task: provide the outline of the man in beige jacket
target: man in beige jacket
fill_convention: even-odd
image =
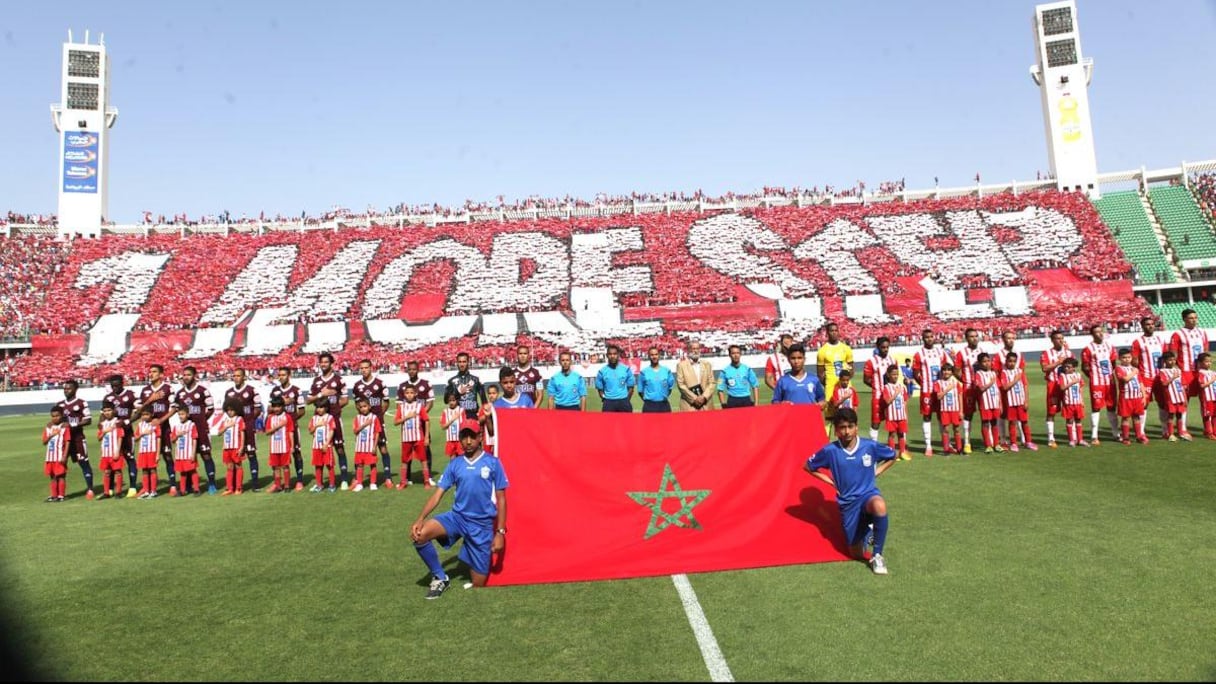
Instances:
[[[717,385],[710,361],[700,359],[701,343],[696,341],[689,341],[686,346],[686,356],[678,362],[676,370],[677,385],[680,395],[680,411],[706,410],[712,408],[712,398]]]

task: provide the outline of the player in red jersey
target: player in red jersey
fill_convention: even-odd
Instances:
[[[125,430],[121,420],[117,418],[113,403],[103,402],[101,410],[101,420],[99,424],[98,437],[101,455],[101,467],[103,475],[103,498],[110,498],[122,493],[122,473],[125,463],[122,451],[122,446]]]
[[[401,490],[409,486],[412,462],[419,461],[423,471],[423,482],[428,483],[432,480],[426,456],[429,434],[426,402],[418,398],[417,389],[407,384],[404,388],[404,396],[397,406],[394,424],[401,426],[401,451],[402,473],[397,489]]]
[[[882,392],[887,370],[892,367],[898,367],[897,361],[889,354],[890,346],[889,337],[883,336],[878,338],[875,351],[863,368],[863,382],[872,389],[871,408],[871,420],[870,439],[877,441],[883,417],[882,404]]]
[[[86,483],[85,498],[91,501],[94,497],[93,484],[93,472],[89,461],[85,428],[92,423],[91,413],[86,401],[77,396],[78,384],[76,380],[69,379],[63,383],[64,399],[55,405],[62,410],[64,419],[68,426],[70,436],[68,451],[69,460],[75,461],[79,466]]]
[[[50,496],[45,500],[49,502],[62,502],[66,495],[66,479],[69,444],[71,438],[69,425],[65,422],[63,408],[56,406],[50,410],[50,421],[42,430],[42,443],[44,447],[44,474],[50,478]]]
[[[1211,353],[1203,352],[1196,359],[1198,367],[1197,372],[1197,380],[1200,390],[1201,413],[1203,421],[1205,437],[1216,441],[1216,371],[1212,370]]]
[[[1002,345],[992,359],[993,369],[998,375],[998,387],[999,385],[999,377],[1005,367],[1005,360],[1009,354],[1015,354],[1017,358],[1017,369],[1025,370],[1025,359],[1022,352],[1015,350],[1016,336],[1012,331],[1006,331],[1001,334]],[[1011,433],[1006,431],[1006,421],[1005,413],[1003,409],[998,420],[998,428],[999,438],[1003,440],[1005,435]],[[1023,375],[1023,390],[1028,393],[1028,386]]]
[[[1001,388],[1006,420],[1009,429],[1008,440],[1011,452],[1019,451],[1019,442],[1031,451],[1037,451],[1037,446],[1032,440],[1029,423],[1025,370],[1018,367],[1020,356],[1010,353],[1005,357],[1005,367],[1001,374],[999,383]]]
[[[940,410],[934,390],[936,383],[940,376],[940,368],[949,362],[949,352],[938,343],[935,332],[927,328],[921,332],[922,346],[914,355],[912,363],[914,379],[919,389],[919,401],[925,447],[924,454],[930,458],[933,454],[931,435],[934,415],[939,415]]]
[[[177,482],[171,448],[172,444],[169,434],[168,418],[171,410],[172,388],[165,378],[164,367],[160,364],[149,365],[148,375],[149,383],[141,391],[139,401],[140,406],[135,410],[134,415],[141,415],[144,408],[150,408],[152,417],[159,431],[157,441],[160,452],[160,458],[164,461],[171,492],[177,488]],[[146,471],[146,467],[142,465],[139,468]]]
[[[1091,409],[1091,443],[1096,446],[1100,444],[1099,437],[1099,428],[1101,414],[1104,408],[1107,414],[1112,437],[1117,439],[1119,433],[1118,422],[1116,418],[1116,390],[1113,379],[1113,371],[1117,358],[1114,348],[1104,340],[1106,330],[1103,324],[1096,324],[1089,327],[1092,340],[1083,350],[1081,371],[1087,376],[1090,387]]]
[[[155,408],[150,404],[140,407],[138,415],[140,420],[135,424],[133,437],[137,453],[137,464],[143,476],[143,486],[138,498],[147,499],[157,497],[157,475],[158,459],[163,459],[162,430],[169,416],[167,412],[161,416],[155,416]]]
[[[954,364],[958,378],[962,386],[963,396],[963,453],[968,455],[972,452],[970,437],[971,423],[978,407],[978,395],[974,383],[974,374],[978,366],[978,358],[984,351],[980,344],[979,332],[973,328],[967,328],[964,334],[965,343],[955,355]]]
[[[333,370],[334,357],[329,352],[319,354],[318,363],[321,373],[313,380],[308,394],[305,399],[305,404],[314,404],[323,401],[328,404],[328,413],[334,417],[335,425],[333,447],[337,457],[341,478],[340,488],[346,491],[349,487],[349,471],[341,418],[341,410],[349,403],[344,382],[341,376]]]
[[[534,407],[540,407],[544,394],[544,385],[542,376],[539,370],[533,365],[531,355],[531,348],[525,345],[519,345],[516,350],[517,356],[517,363],[514,369],[517,384],[516,391],[529,397]]]
[[[335,478],[333,454],[333,441],[335,430],[335,419],[328,414],[328,404],[321,402],[314,406],[314,414],[309,423],[309,431],[312,436],[312,464],[315,470],[315,482],[310,491],[314,493],[323,491],[326,487],[322,484],[325,468],[329,471],[328,486],[329,493],[335,491]]]
[[[856,410],[858,403],[856,390],[851,386],[852,371],[848,369],[842,369],[838,378],[837,383],[828,402],[831,414],[835,415],[836,410],[845,408],[849,409]]]
[[[270,401],[270,411],[265,421],[264,432],[269,435],[269,460],[273,473],[273,481],[268,493],[291,491],[290,472],[290,460],[293,449],[293,438],[295,433],[293,416],[287,413],[285,403],[281,397]]]
[[[1051,347],[1042,353],[1040,357],[1040,366],[1043,373],[1046,385],[1046,417],[1047,447],[1056,449],[1057,445],[1055,439],[1055,416],[1059,414],[1062,407],[1058,379],[1064,361],[1073,357],[1072,351],[1066,346],[1064,334],[1061,330],[1055,330],[1050,335]]]
[[[425,402],[425,415],[429,416],[435,398],[430,383],[424,378],[419,377],[419,365],[417,361],[409,361],[407,365],[407,378],[399,386],[397,392],[398,401],[404,400],[406,386],[414,386],[418,400]],[[426,470],[432,473],[432,452],[429,437],[425,448],[426,460]],[[428,485],[434,487],[434,479],[426,481]]]
[[[445,431],[445,454],[450,460],[462,454],[462,449],[458,434],[460,425],[465,418],[464,408],[459,403],[459,395],[453,391],[446,391],[444,398],[446,405],[441,414],[440,425]]]
[[[788,358],[790,348],[794,342],[793,336],[789,334],[782,334],[774,346],[774,350],[767,358],[765,369],[765,383],[770,389],[774,389],[781,376],[791,368]]]
[[[247,382],[246,372],[239,368],[233,371],[233,385],[225,394],[225,402],[234,401],[240,406],[245,432],[244,439],[245,456],[248,460],[251,479],[250,491],[258,491],[259,465],[256,442],[257,422],[262,413],[262,409],[257,390]]]
[[[1164,426],[1165,416],[1160,390],[1156,382],[1161,354],[1170,347],[1169,337],[1156,331],[1156,321],[1150,316],[1139,319],[1143,334],[1132,342],[1133,363],[1139,370],[1142,386],[1146,394],[1146,402],[1157,402],[1160,422]]]
[[[276,397],[284,401],[285,413],[293,417],[293,449],[292,456],[296,477],[295,491],[303,491],[303,461],[299,431],[299,426],[305,416],[305,407],[301,399],[301,392],[291,381],[291,368],[281,367],[276,372],[276,382],[272,386],[269,398],[273,401]]]
[[[1179,436],[1186,441],[1191,439],[1187,425],[1187,414],[1189,398],[1199,396],[1199,388],[1196,382],[1196,360],[1199,354],[1208,351],[1209,343],[1207,332],[1198,327],[1198,316],[1195,310],[1189,308],[1182,311],[1183,328],[1173,334],[1170,346],[1175,355],[1177,366],[1181,373],[1181,381],[1187,392],[1188,400],[1183,404]]]
[[[111,390],[103,399],[103,404],[108,403],[114,407],[115,415],[120,422],[123,429],[123,433],[120,446],[122,455],[127,465],[128,479],[128,487],[126,498],[135,498],[137,494],[135,487],[137,480],[137,466],[132,444],[132,419],[136,416],[132,413],[136,407],[137,399],[135,393],[124,387],[124,380],[122,375],[116,374],[107,379]]]
[[[366,399],[369,403],[371,412],[380,420],[380,432],[377,436],[376,446],[380,454],[383,463],[385,479],[384,486],[392,488],[391,458],[387,446],[384,417],[390,404],[386,387],[380,378],[374,376],[371,360],[364,359],[359,362],[360,376],[352,386],[352,395],[355,400]]]
[[[188,406],[178,404],[177,411],[169,418],[170,436],[173,443],[174,465],[179,481],[179,490],[171,490],[171,496],[175,493],[183,496],[191,493],[197,496],[202,494],[199,484],[197,468],[199,433],[196,423],[191,419]]]
[[[234,399],[227,399],[223,407],[224,417],[220,420],[218,428],[222,441],[222,455],[226,470],[226,489],[223,495],[240,495],[243,490],[243,470],[242,466],[246,453],[244,442],[246,433],[240,402]]]
[[[1176,367],[1176,354],[1172,351],[1167,351],[1162,354],[1161,361],[1161,367],[1158,374],[1158,382],[1162,387],[1162,397],[1165,401],[1165,407],[1167,414],[1167,420],[1164,426],[1164,434],[1167,441],[1176,442],[1181,438],[1190,442],[1191,436],[1187,433],[1182,433],[1183,423],[1188,401],[1188,393],[1183,380],[1182,370]],[[1175,425],[1181,434],[1174,435]]]
[[[364,465],[370,469],[370,490],[374,491],[378,489],[376,481],[376,455],[374,451],[377,441],[377,436],[383,429],[380,424],[380,420],[371,410],[370,402],[366,399],[357,399],[356,404],[357,413],[353,418],[352,427],[355,438],[355,459],[356,471],[355,484],[350,490],[354,492],[359,492],[363,490],[363,479]]]
[[[908,391],[902,380],[902,373],[898,366],[893,366],[886,371],[882,392],[883,410],[886,421],[886,427],[888,434],[888,445],[893,449],[897,449],[899,460],[911,460],[911,455],[906,451],[907,415]]]
[[[999,373],[993,370],[992,357],[986,353],[981,353],[978,358],[978,367],[975,372],[974,379],[979,411],[981,418],[983,439],[986,453],[1003,452],[1004,448],[1000,444],[998,421],[1003,412],[1003,405],[999,383]]]
[[[1083,439],[1084,429],[1084,401],[1082,391],[1084,381],[1082,375],[1077,372],[1077,361],[1073,358],[1069,358],[1062,363],[1060,372],[1057,380],[1061,398],[1061,414],[1065,422],[1070,447],[1082,446],[1087,448],[1090,444]]]
[[[963,436],[961,432],[964,387],[960,381],[954,377],[954,367],[948,364],[941,366],[939,379],[935,384],[933,390],[938,403],[944,454],[963,453]]]
[[[1133,355],[1131,349],[1123,349],[1118,352],[1118,365],[1115,369],[1115,378],[1119,394],[1118,410],[1121,421],[1121,442],[1125,445],[1130,445],[1129,423],[1134,423],[1137,439],[1142,443],[1147,443],[1148,439],[1145,433],[1145,413],[1147,393],[1142,385],[1139,370],[1133,364]]]
[[[186,366],[182,371],[183,386],[177,392],[175,401],[176,405],[186,407],[189,420],[195,425],[197,456],[202,459],[209,484],[208,494],[213,495],[217,493],[216,484],[216,470],[209,435],[210,427],[209,423],[215,411],[212,395],[208,389],[199,382],[196,367]]]

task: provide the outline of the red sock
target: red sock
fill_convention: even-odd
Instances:
[[[1165,423],[1164,429],[1165,437],[1168,439],[1173,433],[1173,422],[1172,418],[1168,418]]]
[[[1130,426],[1128,422],[1122,422],[1121,427],[1121,434],[1124,441],[1128,440],[1129,436]]]
[[[53,477],[49,481],[50,492],[49,496],[53,498],[58,496],[58,489],[57,478]]]
[[[424,484],[428,482],[431,477],[429,469],[424,460],[422,464],[423,480]]]
[[[150,475],[150,492],[155,492],[157,487],[157,475],[154,470]]]
[[[962,452],[964,447],[962,433],[956,429],[955,436],[955,448],[957,452]]]
[[[370,470],[369,479],[371,485],[377,485],[377,470],[373,465],[368,469]]]
[[[1143,416],[1135,423],[1137,438],[1147,438],[1145,430],[1145,425],[1146,421]]]
[[[58,495],[61,499],[66,496],[66,477],[59,477],[58,479],[59,491]]]
[[[1023,421],[1021,424],[1021,428],[1024,441],[1028,444],[1032,441],[1032,438],[1029,421]]]
[[[321,487],[324,473],[324,467],[315,467],[315,484]]]
[[[362,484],[363,480],[364,467],[360,465],[356,469],[356,484]]]
[[[331,488],[336,485],[336,477],[335,472],[333,466],[329,466],[329,476],[328,481]]]
[[[235,491],[239,493],[243,491],[243,469],[238,465],[235,469],[234,476],[233,474],[234,480]]]
[[[896,445],[896,438],[892,435],[889,434],[888,441],[888,445],[890,449],[895,449]]]
[[[899,437],[899,449],[900,453],[906,452],[906,438],[902,433]]]

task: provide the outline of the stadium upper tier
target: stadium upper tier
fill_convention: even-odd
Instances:
[[[759,208],[741,212],[679,212],[590,218],[530,220],[262,234],[113,236],[75,242],[44,260],[55,271],[43,302],[19,312],[35,331],[34,354],[20,365],[19,377],[47,380],[72,375],[101,376],[110,369],[189,359],[201,368],[284,365],[311,369],[320,350],[400,362],[404,354],[424,361],[449,360],[460,349],[487,360],[503,357],[507,346],[526,340],[545,359],[561,347],[591,354],[613,340],[632,353],[653,343],[672,350],[692,335],[719,349],[729,343],[767,345],[777,331],[815,335],[826,318],[838,321],[846,337],[859,345],[883,335],[911,338],[926,326],[952,335],[971,325],[991,333],[1084,327],[1094,320],[1126,325],[1150,310],[1132,292],[1131,267],[1085,196],[1051,191],[870,205]],[[21,280],[24,266],[6,263],[5,281]]]
[[[1141,282],[1150,283],[1173,283],[1176,278],[1159,241],[1154,232],[1138,191],[1124,191],[1105,194],[1094,203],[1102,218],[1110,227],[1117,241],[1128,258],[1132,261]]]
[[[1201,212],[1190,190],[1180,185],[1151,188],[1149,192],[1150,201],[1180,259],[1185,260],[1204,260],[1216,257],[1216,239],[1211,226]]]

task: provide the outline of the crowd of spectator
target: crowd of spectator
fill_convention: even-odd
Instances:
[[[1216,222],[1216,173],[1203,173],[1192,176],[1190,180],[1190,186],[1202,211],[1210,221]]]
[[[387,222],[323,235],[308,232],[118,235],[62,242],[27,236],[4,239],[0,268],[0,323],[5,331],[61,335],[84,333],[104,313],[140,314],[136,331],[162,331],[231,326],[248,309],[282,308],[282,324],[406,317],[415,320],[483,312],[570,311],[569,287],[613,287],[622,307],[676,320],[660,335],[524,334],[540,360],[563,346],[589,359],[606,341],[620,344],[628,356],[641,356],[650,344],[677,350],[691,331],[715,331],[704,341],[713,348],[736,342],[763,351],[776,327],[798,326],[778,319],[776,304],[749,291],[748,285],[777,283],[787,298],[815,296],[836,304],[824,314],[841,321],[842,334],[865,344],[884,334],[896,339],[927,326],[954,338],[968,325],[1040,336],[1049,325],[1088,325],[1088,315],[1069,302],[1048,298],[1033,302],[1035,315],[997,310],[988,318],[951,320],[905,304],[891,314],[850,321],[839,308],[840,297],[852,294],[881,294],[886,301],[909,301],[909,289],[927,275],[947,288],[978,289],[1033,284],[1033,271],[1059,268],[1090,282],[1128,279],[1133,271],[1089,201],[1081,194],[1052,191],[892,203],[765,207],[738,213],[698,213],[692,210],[632,215],[625,226],[615,218],[535,219],[414,226],[404,231]],[[436,364],[470,348],[476,360],[490,365],[509,355],[514,339],[472,336],[382,345],[360,339],[339,340],[341,356],[366,356],[387,369],[408,356]],[[303,350],[303,336],[296,343],[267,355],[249,356],[230,351],[191,360],[202,370],[215,374],[251,364],[311,371],[316,349]],[[66,351],[19,358],[13,375],[22,382],[52,382],[80,372]],[[1106,321],[1118,330],[1131,324],[1149,309],[1142,300],[1097,298]],[[574,259],[568,269],[549,267],[565,258],[574,233],[605,233],[602,245]],[[92,366],[87,373],[101,378],[111,369],[128,372],[146,365],[142,352],[130,352],[115,366]],[[502,252],[515,254],[520,280],[495,281]],[[680,201],[686,194],[633,194],[634,201]],[[800,336],[817,335],[818,324],[808,319]],[[803,190],[765,187],[764,196]]]

